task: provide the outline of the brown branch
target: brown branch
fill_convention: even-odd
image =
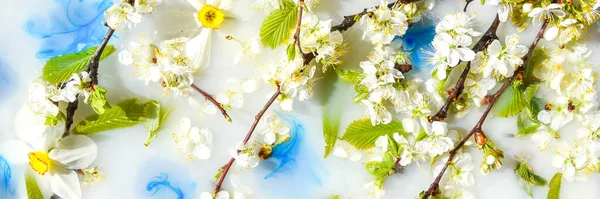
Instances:
[[[452,103],[457,100],[460,95],[461,95],[464,88],[464,84],[471,67],[471,62],[468,62],[456,84],[450,91],[448,96],[444,104],[436,114],[432,116],[428,116],[427,118],[429,122],[438,121],[444,121],[448,114],[448,111]],[[476,53],[482,50],[492,41],[498,38],[496,32],[498,28],[500,23],[498,14],[493,22],[488,29],[475,45],[472,50]]]
[[[190,86],[202,95],[209,101],[213,104],[220,110],[222,114],[228,122],[232,122],[231,118],[227,113],[223,106],[218,102],[214,99],[214,97],[198,87],[195,85],[193,84]]]
[[[467,10],[467,8],[469,5],[473,0],[466,0],[466,3],[463,9],[463,12],[466,12]]]
[[[268,109],[274,102],[281,93],[281,88],[278,84],[277,86],[277,90],[276,91],[269,100],[255,117],[255,119],[243,141],[244,146],[249,141],[252,135],[260,120],[265,113]],[[234,161],[235,161],[235,158],[231,158],[229,162],[222,167],[223,171],[223,172],[220,176],[213,193],[214,193],[215,196],[220,190],[223,182]]]
[[[65,127],[63,135],[64,138],[70,134],[70,128],[73,123],[73,119],[75,112],[78,107],[78,99],[77,101],[78,96],[76,96],[76,100],[68,104],[66,111],[67,111],[66,119],[65,123]]]
[[[294,43],[298,45],[299,50],[303,55],[304,53],[301,47],[300,40],[300,35],[302,20],[303,14],[304,0],[300,0],[299,5],[299,14],[298,16],[296,28],[294,36]]]
[[[537,34],[536,37],[531,45],[527,54],[523,58],[523,65],[518,68],[514,76],[509,77],[503,84],[502,87],[491,96],[489,98],[489,104],[482,115],[477,123],[473,128],[450,152],[449,157],[444,166],[433,182],[427,190],[422,197],[422,199],[426,199],[430,197],[430,196],[434,196],[440,193],[439,186],[440,181],[444,173],[448,167],[452,162],[457,153],[462,147],[469,138],[475,134],[483,134],[482,127],[489,113],[494,105],[496,101],[501,95],[506,88],[511,84],[513,80],[522,78],[524,73],[525,69],[529,63],[529,59],[542,36],[549,22],[546,20]]]

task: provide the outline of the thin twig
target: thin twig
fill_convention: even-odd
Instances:
[[[469,5],[473,0],[466,0],[466,3],[463,9],[463,12],[466,12]]]
[[[298,45],[299,50],[303,55],[304,53],[301,47],[300,40],[300,34],[302,21],[304,6],[304,0],[300,0],[299,5],[299,13],[297,22],[296,29],[294,36],[294,43]]]
[[[190,86],[202,95],[209,101],[213,104],[220,110],[222,114],[228,122],[232,122],[231,118],[227,113],[223,106],[218,102],[214,99],[214,97],[198,87],[195,85],[193,84]]]
[[[244,146],[249,141],[252,135],[260,120],[265,113],[268,109],[274,102],[281,93],[281,89],[279,85],[277,85],[277,89],[276,91],[269,100],[255,117],[255,119],[246,136],[243,141]],[[234,161],[235,161],[235,158],[231,158],[229,162],[222,167],[223,171],[223,172],[220,176],[213,193],[214,193],[215,196],[220,190],[223,182]]]
[[[444,121],[448,114],[448,111],[452,103],[457,100],[462,93],[466,79],[471,67],[471,62],[468,62],[456,84],[449,92],[449,94],[444,104],[436,114],[427,118],[429,122],[438,121]],[[496,32],[498,28],[500,23],[499,16],[497,15],[493,22],[488,29],[472,49],[476,53],[484,49],[493,40],[498,38]]]
[[[535,39],[531,45],[527,54],[523,58],[523,65],[519,67],[514,75],[508,78],[503,84],[501,88],[490,97],[489,104],[482,115],[477,123],[473,128],[450,152],[449,157],[444,166],[433,182],[427,190],[422,197],[422,199],[426,199],[430,197],[430,196],[434,196],[440,193],[439,186],[440,181],[447,168],[452,162],[457,153],[462,147],[469,138],[475,134],[479,133],[483,133],[482,127],[489,113],[494,105],[496,101],[501,95],[506,88],[511,84],[513,80],[523,78],[523,74],[527,66],[534,50],[542,36],[549,22],[546,20],[537,34]]]

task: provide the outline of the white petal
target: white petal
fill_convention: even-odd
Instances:
[[[201,10],[204,5],[206,4],[204,0],[186,0],[197,10]]]
[[[499,20],[502,22],[508,21],[507,20],[509,13],[509,7],[505,5],[502,5],[498,7],[498,10]]]
[[[193,67],[197,70],[199,69],[203,69],[209,66],[210,62],[211,46],[211,37],[213,30],[209,28],[203,28],[200,34],[186,42],[185,47],[185,53],[188,58],[192,60]]]
[[[230,197],[230,196],[229,192],[225,191],[219,191],[216,196],[215,199],[229,199]]]
[[[354,150],[349,152],[348,157],[349,160],[354,162],[359,161],[362,157],[362,155],[360,151]]]
[[[9,140],[0,144],[0,156],[5,158],[9,163],[14,164],[24,164],[28,162],[29,161],[28,157],[28,153],[32,152],[33,150],[25,141],[19,140]]]
[[[543,110],[539,112],[537,116],[537,120],[538,120],[543,123],[546,124],[550,124],[552,119],[552,118],[549,112],[545,110]]]
[[[182,118],[180,125],[180,129],[183,131],[189,131],[191,128],[191,120],[187,117],[183,117],[185,118]]]
[[[188,135],[189,135],[190,140],[191,140],[196,143],[200,143],[202,140],[201,141],[200,129],[196,127],[192,127],[190,130]]]
[[[247,79],[249,80],[244,81],[242,85],[242,89],[244,93],[250,93],[255,91],[256,89],[257,84],[256,80],[252,79]]]
[[[200,195],[200,199],[213,199],[212,194],[208,192],[202,192]]]
[[[83,135],[70,135],[61,140],[59,144],[55,148],[50,151],[49,156],[51,159],[59,162],[69,169],[82,169],[87,167],[96,159],[97,155],[97,147],[93,140]]]
[[[20,109],[15,117],[15,131],[18,138],[25,141],[35,150],[46,151],[54,146],[61,137],[63,133],[64,129],[64,122],[60,122],[55,126],[47,126],[44,124],[46,119],[45,117],[35,114],[27,105],[23,105]]]
[[[209,159],[211,156],[211,149],[207,146],[204,144],[200,144],[195,147],[194,152],[195,155],[198,159],[205,160]]]
[[[267,132],[266,134],[265,132],[263,139],[265,143],[270,145],[274,144],[276,140],[276,136],[275,133],[271,132]]]
[[[71,171],[67,174],[54,174],[51,179],[51,188],[52,192],[62,198],[67,199],[81,199],[81,190],[78,175],[73,171]]]
[[[548,41],[552,41],[553,40],[557,37],[559,32],[559,28],[553,25],[547,29],[544,33],[543,38]]]

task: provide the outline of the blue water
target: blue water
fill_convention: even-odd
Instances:
[[[12,175],[12,171],[10,166],[8,162],[0,155],[0,198],[13,198],[11,197],[15,195],[15,187],[13,187],[12,182],[13,184]]]
[[[0,59],[0,103],[2,103],[6,97],[10,96],[13,92],[15,87],[16,87],[14,77],[18,77],[17,76],[12,74],[11,75],[12,71],[9,66],[5,64]]]
[[[52,57],[63,54],[78,52],[84,49],[97,45],[101,42],[108,29],[104,25],[104,20],[103,13],[114,3],[110,0],[55,0],[57,7],[53,9],[48,13],[40,14],[33,16],[25,23],[24,27],[25,31],[31,35],[42,39],[42,43],[39,51],[37,52],[36,57],[42,59]]]
[[[427,59],[431,56],[426,52],[433,51],[431,44],[435,35],[435,22],[427,17],[423,17],[423,19],[415,23],[407,30],[406,34],[402,37],[397,37],[392,41],[402,40],[402,45],[401,50],[410,53],[410,59],[414,69],[418,69],[427,68],[430,64],[427,63]]]
[[[146,187],[146,190],[151,193],[152,197],[153,196],[159,191],[164,188],[165,189],[175,194],[173,195],[178,197],[176,198],[178,199],[184,199],[184,195],[182,191],[178,186],[171,184],[168,180],[168,174],[164,173],[161,173],[153,179],[149,181]]]
[[[261,162],[259,166],[268,172],[264,177],[260,187],[265,189],[263,192],[273,198],[309,198],[313,196],[310,194],[323,185],[323,178],[328,175],[321,156],[315,153],[307,141],[307,133],[302,123],[296,118],[290,115],[278,113],[277,114],[290,125],[290,140],[274,147],[270,158]]]
[[[153,158],[143,162],[138,170],[138,175],[135,193],[140,195],[135,198],[185,199],[183,198],[197,198],[196,192],[197,186],[194,179],[189,175],[191,173],[182,165],[189,164],[189,162],[177,161],[156,157]]]

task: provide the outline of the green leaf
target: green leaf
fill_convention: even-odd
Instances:
[[[338,195],[334,195],[330,197],[328,198],[330,199],[340,199],[340,196]]]
[[[525,99],[527,103],[531,102],[531,101],[535,95],[540,85],[538,84],[531,84],[525,89],[524,94]]]
[[[260,33],[261,41],[264,45],[274,49],[281,44],[285,43],[290,37],[293,29],[296,25],[297,20],[298,16],[298,9],[296,4],[292,2],[288,1],[283,1],[281,8],[276,10],[269,14],[263,22],[260,29]]]
[[[44,199],[35,177],[33,173],[30,171],[26,171],[25,174],[25,182],[27,193],[28,199]]]
[[[97,114],[102,114],[104,113],[106,109],[110,108],[110,106],[107,102],[105,95],[106,95],[106,91],[103,87],[96,85],[94,85],[94,90],[88,98],[89,99],[85,103],[90,104],[93,109]]]
[[[165,111],[161,106],[158,101],[154,100],[153,100],[145,104],[145,128],[149,131],[149,135],[144,145],[147,146],[149,145],[151,141],[155,138],[159,130],[170,111],[171,110]]]
[[[107,110],[102,114],[98,114],[89,116],[83,121],[78,124],[75,128],[73,133],[80,134],[91,134],[109,130],[133,126],[143,121],[145,117],[145,105],[141,103],[135,98],[131,98],[123,101],[119,103],[115,106]]]
[[[54,57],[47,61],[43,69],[43,79],[53,84],[57,84],[65,81],[70,79],[73,73],[78,73],[85,69],[96,50],[97,46],[83,50],[79,53],[67,54]],[[117,50],[111,45],[105,46],[105,48],[100,58],[101,61]]]
[[[376,177],[379,178],[386,176],[390,171],[391,168],[387,166],[388,165],[383,162],[374,161],[368,162],[365,165],[365,170],[366,168],[367,172]]]
[[[295,44],[289,44],[287,47],[286,52],[288,60],[290,61],[294,60],[296,55],[296,51]]]
[[[56,116],[48,115],[46,117],[45,123],[43,123],[47,126],[55,126],[57,125],[59,121],[66,121],[66,117],[64,113],[59,111],[59,112]]]
[[[394,158],[391,153],[388,153],[386,152],[383,157],[382,159],[382,163],[384,163],[387,168],[391,169],[394,165],[395,161]]]
[[[336,112],[334,113],[328,112],[324,106],[322,110],[322,117],[323,133],[325,141],[326,146],[325,147],[325,151],[324,158],[327,158],[332,151],[334,147],[337,140],[338,135],[340,126],[341,115],[341,111],[331,110]]]
[[[548,199],[559,199],[560,197],[560,192],[562,176],[562,173],[558,172],[553,177],[550,182],[550,188],[548,194]]]
[[[424,129],[421,129],[421,130],[415,139],[415,142],[421,141],[427,137],[428,135]]]
[[[355,70],[348,70],[338,69],[336,71],[341,79],[349,83],[355,84],[359,84],[366,76],[365,74]]]
[[[548,183],[547,182],[544,178],[534,173],[530,166],[528,165],[527,161],[523,160],[518,162],[517,168],[515,170],[516,174],[523,180],[527,183],[534,186],[544,186]]]
[[[389,150],[392,154],[393,155],[397,157],[400,156],[400,150],[397,142],[393,139],[393,135],[388,135],[388,142]]]
[[[510,86],[505,90],[496,103],[492,108],[494,112],[497,116],[504,117],[508,117],[513,116],[521,112],[524,107],[525,107],[526,103],[524,95],[524,91],[517,86]]]
[[[519,130],[515,136],[517,137],[521,137],[526,136],[532,134],[536,132],[540,126],[539,124],[533,124],[535,125],[525,127],[520,129]]]
[[[401,122],[392,121],[388,124],[382,124],[374,126],[370,123],[372,122],[368,119],[364,119],[360,120],[357,120],[351,123],[346,129],[345,133],[341,139],[348,142],[356,148],[362,150],[371,148],[375,146],[375,142],[380,136],[387,135],[391,135],[396,132],[403,134],[404,132]]]
[[[535,97],[532,97],[531,101],[528,103],[527,110],[528,115],[532,121],[538,121],[537,118],[538,113],[542,110],[544,109],[545,103],[543,99]]]

